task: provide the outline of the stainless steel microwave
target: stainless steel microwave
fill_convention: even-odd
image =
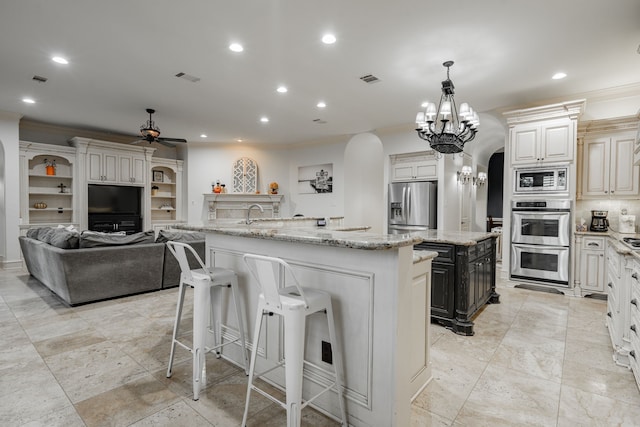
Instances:
[[[515,169],[514,187],[515,193],[559,193],[568,191],[568,166],[555,166],[553,167],[543,167],[520,169]]]

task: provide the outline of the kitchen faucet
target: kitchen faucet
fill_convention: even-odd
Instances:
[[[254,221],[250,220],[250,215],[251,209],[255,207],[259,208],[260,212],[264,212],[264,211],[263,207],[259,204],[253,204],[249,206],[247,212],[247,216],[246,223],[247,225],[252,223]]]

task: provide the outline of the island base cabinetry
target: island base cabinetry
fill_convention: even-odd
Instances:
[[[425,242],[415,245],[415,249],[434,251],[439,255],[432,261],[431,300],[431,319],[462,335],[474,335],[474,323],[472,319],[479,309],[486,303],[499,303],[499,295],[495,290],[495,237],[479,241],[476,245],[469,246],[452,244]]]

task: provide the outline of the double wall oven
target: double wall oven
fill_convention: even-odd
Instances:
[[[528,200],[512,200],[511,237],[511,277],[517,279],[527,279],[551,283],[562,286],[569,286],[571,222],[571,201],[567,199],[532,199]]]

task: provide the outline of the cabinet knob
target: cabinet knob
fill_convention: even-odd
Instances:
[[[611,318],[612,316],[611,312],[607,312],[607,316]]]
[[[637,281],[638,279],[638,274],[635,272],[630,276]]]
[[[632,349],[629,353],[629,356],[634,357],[632,358],[636,359],[635,355],[635,351],[633,350]]]
[[[612,282],[610,282],[606,285],[610,288],[612,288]]]
[[[611,191],[612,195],[615,191],[613,190]]]
[[[637,308],[637,301],[635,298],[630,301],[631,304],[636,306]]]
[[[609,192],[605,190],[604,193],[607,194]]]
[[[637,336],[636,325],[634,324],[630,326],[630,330],[634,331],[634,334],[635,332]]]

